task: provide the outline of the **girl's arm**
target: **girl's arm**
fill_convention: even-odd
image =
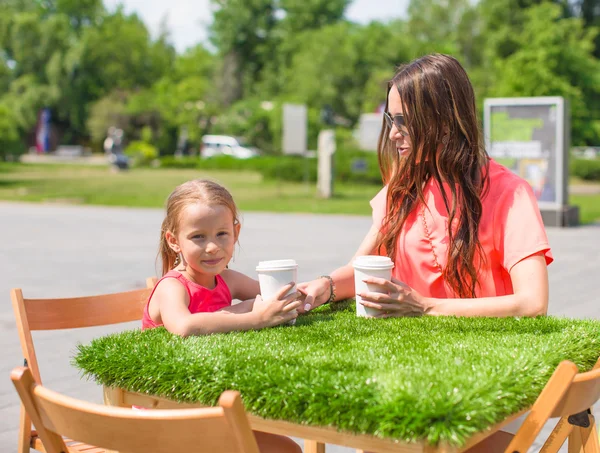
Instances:
[[[249,277],[242,273],[230,269],[226,269],[220,274],[227,284],[230,290],[233,299],[245,301],[249,299],[254,299],[260,292],[259,282]]]
[[[280,324],[294,319],[296,315],[291,311],[301,303],[293,301],[297,298],[297,294],[293,294],[287,297],[283,297],[284,291],[273,301],[262,301],[256,309],[249,312],[235,313],[220,311],[209,313],[190,313],[188,308],[189,304],[189,296],[184,286],[175,279],[165,279],[157,286],[151,302],[158,304],[161,320],[166,329],[172,333],[182,336],[199,335],[256,329]],[[289,290],[289,286],[284,289]]]

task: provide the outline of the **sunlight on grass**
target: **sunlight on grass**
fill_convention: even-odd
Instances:
[[[74,166],[70,165],[29,165],[0,163],[0,199],[5,200],[140,207],[162,207],[167,197],[174,187],[185,181],[196,178],[207,178],[215,180],[226,186],[232,193],[240,209],[246,211],[293,212],[367,215],[371,214],[369,200],[381,189],[378,185],[336,184],[334,198],[327,200],[318,198],[315,183],[308,184],[282,181],[264,180],[260,174],[248,171],[213,171],[166,169],[137,169],[126,172],[114,172],[106,167]],[[580,206],[581,220],[584,224],[600,220],[600,194],[578,194],[570,196],[570,203]]]
[[[218,181],[227,187],[232,193],[241,210],[252,211],[333,213],[370,215],[370,207],[368,202],[381,187],[375,186],[336,185],[336,197],[329,200],[319,199],[314,184],[294,183],[279,181],[263,181],[262,176],[254,172],[181,170],[177,169],[137,169],[132,171],[116,173],[105,167],[91,167],[12,165],[3,164],[0,168],[0,199],[18,201],[55,202],[117,206],[152,207],[162,207],[167,197],[174,187],[187,180],[204,177]]]

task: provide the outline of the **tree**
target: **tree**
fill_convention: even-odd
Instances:
[[[280,10],[283,17],[279,22],[278,29],[289,35],[309,30],[316,29],[342,21],[344,16],[345,11],[350,3],[350,0],[280,0],[279,5]]]
[[[250,2],[246,0],[211,0],[216,9],[213,22],[210,28],[210,40],[218,50],[222,60],[220,71],[222,83],[220,89],[225,105],[229,105],[251,91],[254,81],[259,79],[267,57],[269,53],[269,40],[277,21],[276,14],[276,6],[273,0],[254,0]]]
[[[91,105],[90,112],[86,124],[90,135],[93,142],[99,145],[103,142],[107,135],[107,132],[110,127],[116,127],[125,130],[129,128],[131,119],[127,111],[127,95],[116,91],[102,98]]]
[[[320,110],[326,105],[330,105],[336,115],[345,118],[353,125],[359,117],[366,102],[371,106],[378,104],[385,100],[385,88],[364,91],[368,82],[380,86],[392,77],[395,67],[408,59],[411,44],[404,39],[404,27],[402,22],[396,22],[386,25],[375,23],[364,26],[347,22],[340,22],[317,30],[312,30],[299,34],[295,38],[295,50],[289,66],[272,75],[281,82],[281,94],[292,101],[305,103],[310,107]],[[375,73],[378,79],[370,82]]]
[[[183,54],[176,58],[171,70],[149,88],[137,91],[129,100],[127,110],[132,117],[132,121],[138,128],[145,126],[152,128],[154,135],[159,141],[159,146],[163,153],[172,153],[174,149],[174,140],[181,129],[185,128],[188,132],[188,137],[191,142],[199,143],[201,137],[211,125],[211,120],[220,110],[220,100],[217,91],[214,87],[215,57],[202,46],[198,45],[189,49]]]
[[[498,78],[494,91],[495,96],[563,96],[569,100],[572,114],[572,138],[575,145],[600,144],[600,61],[593,56],[594,42],[597,31],[584,27],[583,20],[577,18],[561,19],[563,12],[560,6],[548,3],[544,3],[525,10],[524,26],[521,32],[513,36],[518,49],[505,59],[496,60],[495,68]]]
[[[569,15],[581,18],[584,22],[584,27],[593,27],[600,28],[600,0],[571,0],[573,1],[567,2]],[[595,47],[594,54],[596,58],[600,58],[600,34],[598,34],[595,39]]]
[[[10,154],[17,152],[19,147],[18,143],[19,137],[19,133],[18,126],[9,106],[4,103],[0,103],[0,156],[3,160]]]

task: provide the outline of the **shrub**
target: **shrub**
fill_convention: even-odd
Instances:
[[[125,154],[133,159],[133,166],[147,166],[151,164],[154,160],[158,158],[158,149],[154,146],[150,144],[143,141],[132,141],[125,150]]]
[[[318,160],[314,158],[306,158],[288,155],[264,156],[247,159],[237,159],[230,156],[217,156],[206,159],[199,159],[191,157],[177,158],[170,156],[161,158],[161,168],[195,168],[209,170],[238,170],[255,171],[259,173],[266,179],[276,179],[295,182],[307,181],[312,182],[317,182],[317,170]],[[340,182],[347,182],[381,184],[381,178],[376,153],[360,151],[351,151],[339,150],[334,155],[334,180]]]
[[[600,159],[572,159],[570,166],[570,174],[578,177],[584,180],[596,181],[600,181]]]
[[[334,173],[336,181],[362,183],[381,184],[382,181],[377,157],[377,153],[373,152],[350,150],[342,150],[334,153]]]
[[[165,156],[160,159],[160,167],[165,168],[191,169],[198,168],[198,158],[192,157],[185,157]]]

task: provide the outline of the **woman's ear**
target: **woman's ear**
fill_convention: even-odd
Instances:
[[[165,233],[165,238],[169,246],[176,254],[180,254],[180,248],[177,239],[173,233],[169,230]]]
[[[241,227],[241,225],[242,224],[238,223],[234,225],[234,236],[236,242],[238,240]]]

